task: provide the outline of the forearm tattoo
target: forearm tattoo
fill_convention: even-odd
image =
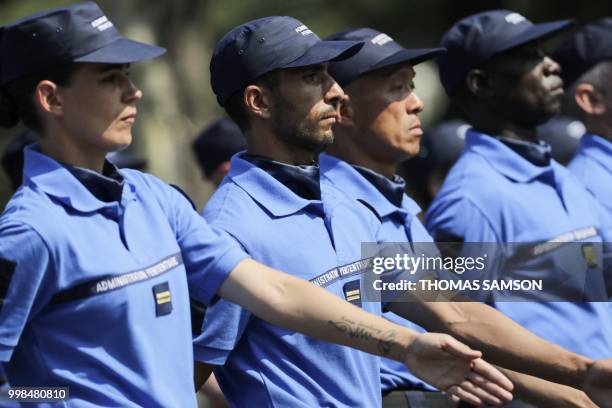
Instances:
[[[397,333],[393,330],[383,331],[369,325],[357,322],[354,321],[343,316],[340,321],[329,321],[327,322],[340,332],[345,333],[351,338],[355,338],[366,341],[371,340],[377,340],[377,346],[382,355],[386,356],[392,353],[398,345],[395,339]]]

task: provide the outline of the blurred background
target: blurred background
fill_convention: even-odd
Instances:
[[[98,4],[125,36],[166,47],[169,51],[162,58],[134,65],[130,73],[145,95],[139,106],[139,115],[134,130],[135,141],[128,151],[147,159],[147,170],[167,182],[178,185],[189,194],[200,210],[214,187],[202,179],[191,150],[191,142],[202,129],[223,114],[210,88],[208,67],[211,51],[222,35],[238,24],[267,15],[290,15],[300,20],[321,37],[350,28],[369,26],[385,32],[408,48],[436,46],[445,30],[462,17],[485,9],[506,8],[518,12],[535,22],[574,17],[581,24],[612,13],[612,1],[540,0],[428,0],[424,1],[388,0],[256,0],[171,0],[161,1],[139,0],[98,0]],[[445,119],[457,117],[438,83],[435,65],[426,63],[417,67],[416,88],[426,107],[421,119],[425,130]],[[63,0],[0,0],[0,24],[4,24],[41,9],[75,3]],[[0,171],[0,210],[10,198],[10,182]],[[0,151],[10,137],[22,129],[0,130]]]

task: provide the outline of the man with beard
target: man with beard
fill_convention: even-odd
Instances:
[[[330,64],[329,72],[344,89],[348,97],[341,107],[338,122],[334,127],[334,142],[320,158],[322,176],[353,198],[366,204],[382,222],[380,237],[387,242],[410,242],[415,247],[435,250],[435,245],[417,216],[421,209],[405,192],[405,181],[394,173],[399,162],[418,153],[422,133],[419,116],[425,106],[414,90],[415,65],[442,54],[443,49],[405,49],[386,34],[369,28],[361,28],[331,35],[327,40],[364,41],[364,47],[354,56]],[[397,323],[411,327],[411,323],[397,316],[403,316],[430,330],[447,332],[484,351],[492,362],[580,388],[584,380],[577,377],[572,381],[558,365],[560,361],[587,361],[537,338],[493,309],[480,303],[460,302],[412,302],[389,302],[385,317]],[[515,395],[544,406],[566,406],[570,401],[588,406],[593,405],[583,393],[569,387],[551,383],[530,376],[510,373],[516,386]],[[427,387],[417,380],[404,368],[384,358],[381,364],[382,393],[398,390],[419,390]],[[412,392],[404,394],[412,406],[419,406],[424,399],[428,407],[439,403],[439,394]],[[524,350],[532,350],[528,356]]]
[[[327,72],[327,61],[349,57],[363,44],[356,42],[324,42],[299,21],[289,17],[267,17],[246,23],[233,29],[221,39],[215,48],[211,62],[211,84],[219,102],[244,132],[247,142],[247,151],[233,157],[228,175],[208,203],[203,215],[213,225],[229,233],[253,258],[307,280],[374,314],[381,315],[381,302],[362,302],[360,273],[369,265],[361,259],[361,242],[375,241],[379,223],[371,213],[331,186],[319,184],[319,168],[314,162],[319,152],[333,141],[332,127],[337,117],[336,109],[345,94]],[[220,301],[206,311],[202,333],[195,341],[195,358],[203,363],[196,378],[196,386],[207,377],[212,367],[216,365],[215,375],[227,399],[235,406],[380,406],[379,358],[343,347],[333,346],[264,322],[233,303]],[[502,404],[512,398],[501,386],[485,384],[479,376],[473,378],[481,387],[470,380],[460,387],[441,386],[450,394],[477,403]],[[369,328],[356,328],[350,321],[329,321],[330,326],[358,337],[371,336]],[[424,364],[432,364],[433,360],[422,358]],[[479,360],[473,369],[481,371]]]
[[[551,158],[549,145],[538,140],[535,128],[559,112],[563,93],[559,64],[543,53],[539,40],[557,34],[570,25],[568,20],[535,25],[518,14],[503,9],[471,15],[458,22],[444,36],[440,44],[449,51],[438,60],[441,82],[454,103],[460,106],[472,127],[467,133],[465,150],[449,174],[426,216],[427,227],[437,241],[458,241],[468,243],[496,244],[494,254],[496,266],[486,272],[496,274],[503,270],[544,280],[544,293],[527,293],[521,301],[507,302],[506,293],[492,293],[487,302],[520,324],[542,337],[575,352],[594,359],[609,358],[612,354],[612,320],[608,303],[582,300],[605,300],[600,231],[605,230],[600,206],[566,169]],[[546,288],[554,288],[560,292],[546,292]],[[516,243],[529,244],[519,247]]]

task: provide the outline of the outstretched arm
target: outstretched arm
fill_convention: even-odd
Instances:
[[[515,387],[513,392],[516,399],[519,399],[539,407],[574,408],[597,408],[597,406],[584,392],[568,386],[550,382],[537,377],[501,368],[500,369],[513,383]]]
[[[482,351],[488,360],[497,365],[516,371],[536,376],[554,382],[571,386],[575,388],[581,388],[587,373],[593,361],[540,338],[490,306],[475,302],[416,302],[393,302],[388,304],[388,308],[395,313],[420,325],[426,330],[447,333]]]
[[[368,313],[310,283],[277,271],[247,258],[237,265],[218,291],[220,296],[242,306],[264,320],[284,328],[302,333],[321,340],[348,346],[370,353],[401,361],[416,375],[438,388],[474,404],[489,403],[497,405],[510,401],[512,385],[497,369],[480,359],[480,352],[473,350],[449,336],[435,333],[420,334]]]

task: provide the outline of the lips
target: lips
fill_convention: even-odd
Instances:
[[[557,95],[562,95],[564,92],[563,86],[557,86],[550,89],[550,93],[556,96]]]
[[[125,121],[130,123],[134,123],[136,119],[137,115],[137,112],[133,112],[133,113],[128,114],[121,117],[120,120]]]
[[[335,122],[337,122],[338,118],[338,114],[335,113],[333,114],[326,115],[321,118],[321,121],[330,120],[330,119],[334,121]]]
[[[410,131],[416,133],[423,133],[421,126],[420,120],[417,120],[417,121],[413,126],[409,128]]]

